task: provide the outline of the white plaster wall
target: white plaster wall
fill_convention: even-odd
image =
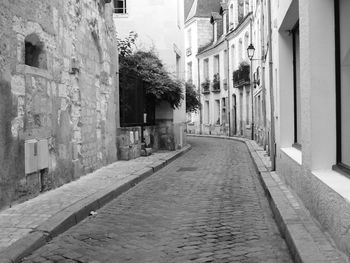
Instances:
[[[335,85],[334,6],[334,1],[299,0],[299,6],[293,1],[281,1],[275,0],[271,3],[273,7],[274,47],[274,64],[276,81],[274,85],[276,97],[276,118],[277,158],[277,171],[296,192],[315,218],[320,222],[324,230],[331,234],[338,246],[349,256],[350,246],[350,233],[344,229],[349,229],[350,221],[350,180],[344,176],[332,170],[332,166],[336,161]],[[302,153],[291,147],[293,140],[293,121],[288,117],[293,116],[293,105],[291,101],[293,88],[291,41],[285,29],[291,26],[295,17],[295,6],[298,7],[300,18],[301,88],[302,134]]]
[[[320,2],[312,0],[300,0],[300,30],[301,68],[302,123],[303,143],[305,143],[304,154],[305,165],[310,169],[330,169],[335,164],[336,148],[335,80],[335,53],[333,5],[333,1],[322,1]],[[322,59],[319,58],[322,53]],[[317,8],[313,7],[317,4]],[[326,35],[331,37],[324,37]]]
[[[244,45],[244,36],[250,33],[250,24],[246,23],[243,27],[235,32],[235,34],[229,36],[228,41],[229,49],[228,53],[229,59],[229,82],[230,96],[231,98],[230,107],[232,111],[232,95],[235,94],[236,96],[236,119],[237,128],[236,130],[239,135],[240,130],[245,128],[245,121],[246,103],[249,103],[250,99],[248,101],[245,93],[247,92],[243,91],[243,101],[240,100],[240,93],[242,89],[233,88],[233,83],[232,79],[233,73],[239,66],[240,61],[239,48],[239,39],[242,39]],[[242,53],[242,57],[248,62],[246,51],[243,46]],[[231,128],[234,121],[233,116],[231,113]],[[235,47],[233,52],[232,48],[233,44]],[[241,120],[243,124],[243,127],[241,127]],[[242,102],[242,107],[239,106]],[[240,112],[242,108],[242,113]],[[251,116],[250,119],[251,122]],[[242,120],[241,118],[242,115]]]

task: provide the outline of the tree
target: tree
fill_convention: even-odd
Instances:
[[[201,106],[199,99],[199,95],[197,91],[196,92],[196,87],[191,83],[190,82],[186,82],[186,112],[197,112],[198,108],[199,110]]]
[[[129,33],[129,36],[123,39],[117,37],[117,44],[119,52],[119,56],[123,57],[131,55],[133,51],[133,47],[137,47],[135,43],[138,36],[137,32],[131,31]]]
[[[155,52],[154,50],[144,51],[139,50],[133,53],[133,48],[135,45],[135,41],[137,37],[137,33],[133,33],[126,38],[127,39],[118,40],[118,47],[120,51],[119,55],[120,65],[120,70],[119,68],[120,75],[129,76],[136,76],[146,83],[146,95],[151,96],[157,104],[162,101],[166,101],[170,104],[172,108],[178,108],[181,104],[181,102],[184,98],[182,91],[182,83],[168,72],[165,68],[162,62]]]

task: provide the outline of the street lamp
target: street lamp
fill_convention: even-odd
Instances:
[[[250,61],[252,61],[254,56],[255,50],[254,45],[253,47],[252,43],[248,46],[247,50],[247,54]]]
[[[254,97],[253,93],[254,91],[253,87],[252,74],[252,62],[255,51],[255,49],[251,42],[247,49],[247,55],[250,61],[250,77],[251,101],[252,118],[251,129],[251,139],[254,140],[254,103]]]

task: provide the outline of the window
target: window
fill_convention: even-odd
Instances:
[[[213,25],[213,37],[215,43],[217,40],[217,22],[214,22]]]
[[[204,117],[205,119],[203,120],[205,124],[209,124],[210,118],[209,105],[209,101],[205,101],[204,113],[205,111]]]
[[[240,128],[240,134],[243,135],[243,121],[244,123],[243,116],[243,92],[240,92],[239,97],[239,112]]]
[[[219,55],[215,55],[217,56],[214,56],[214,74],[220,73],[220,59]]]
[[[293,86],[294,108],[294,146],[297,148],[301,148],[301,103],[300,80],[300,48],[299,27],[299,23],[298,21],[292,30],[293,52]]]
[[[247,50],[249,45],[249,35],[247,31],[244,38],[244,50]],[[247,52],[244,52],[246,55],[247,57]]]
[[[180,78],[180,66],[181,58],[177,53],[176,56],[176,74],[177,78]]]
[[[260,125],[262,125],[262,113],[261,115],[262,109],[261,96],[259,95],[257,99],[257,123]]]
[[[350,119],[350,87],[350,32],[349,28],[350,18],[349,14],[350,10],[350,1],[346,0],[340,0],[338,1],[334,1],[335,5],[336,29],[336,85],[337,119],[337,162],[338,166],[344,169],[348,172],[350,172]]]
[[[239,39],[239,62],[242,62],[243,60],[243,46],[242,39]]]
[[[215,100],[214,116],[214,121],[215,121],[214,125],[215,124],[219,125],[221,123],[220,116],[220,100]]]
[[[43,44],[44,43],[40,42],[39,37],[35,34],[34,33],[29,35],[25,38],[25,64],[29,66],[45,69],[47,69],[46,55],[43,49]]]
[[[244,5],[243,1],[239,3],[238,6],[238,23],[239,23],[243,20],[244,16]]]
[[[224,69],[223,67],[224,71],[224,80],[225,78],[227,82],[227,79],[228,75],[227,77],[228,62],[227,50],[224,50]]]
[[[181,15],[180,17],[181,11],[180,11],[181,9],[180,4],[180,0],[177,0],[177,25],[180,30],[181,28],[181,21],[180,23],[181,19]]]
[[[222,105],[221,103],[222,107],[222,113],[221,115],[222,123],[226,123],[227,121],[226,106],[227,102],[226,104],[227,98],[222,98],[222,103],[221,101]]]
[[[203,74],[204,80],[210,79],[209,78],[209,62],[208,58],[204,60],[203,65]]]
[[[114,0],[114,12],[118,14],[127,14],[126,0]]]
[[[234,26],[234,14],[233,9],[234,11],[233,6],[233,4],[231,4],[230,7],[229,19],[230,23],[230,28]]]
[[[246,94],[246,124],[249,125],[250,121],[250,99],[251,101],[250,95],[250,91],[248,87]]]
[[[235,59],[236,61],[235,51],[235,47],[233,44],[231,48],[232,56],[231,54],[232,60],[232,68],[234,71],[236,67],[234,66],[236,66],[236,62]]]
[[[192,33],[190,28],[187,32],[187,47],[190,48],[191,48],[192,44]]]
[[[250,0],[245,0],[245,15],[246,15],[250,12],[249,8],[250,10],[249,1]]]
[[[192,62],[189,62],[187,65],[188,71],[187,72],[188,76],[187,77],[187,81],[192,82]]]

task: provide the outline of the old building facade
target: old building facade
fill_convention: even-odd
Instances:
[[[202,49],[210,44],[213,40],[213,27],[210,22],[211,12],[219,7],[219,1],[212,1],[208,0],[204,1],[192,0],[187,0],[187,10],[185,7],[185,48],[186,52],[185,61],[185,80],[192,83],[196,87],[199,94],[200,94],[200,83],[198,67],[199,67],[197,55],[200,49]],[[198,112],[188,114],[188,120],[187,131],[190,133],[200,133],[201,129],[200,121],[201,115],[199,110]]]
[[[197,57],[199,61],[198,74],[202,106],[200,124],[202,134],[215,134],[247,137],[255,140],[267,150],[271,157],[272,167],[296,193],[325,230],[331,234],[340,249],[349,255],[350,193],[349,112],[349,84],[350,74],[349,17],[350,5],[348,1],[272,0],[261,0],[257,1],[223,1],[212,11],[210,20],[212,25],[212,42],[198,52]],[[252,43],[255,53],[249,58],[247,51]],[[228,122],[229,132],[222,128]],[[243,61],[245,66],[241,67]]]
[[[0,44],[1,48],[0,63],[0,207],[43,190],[54,188],[116,160],[115,130],[119,122],[119,115],[115,113],[118,108],[118,86],[116,75],[118,65],[114,25],[112,19],[112,4],[104,0],[68,1],[5,1],[0,2]]]
[[[173,77],[184,81],[185,76],[184,71],[185,58],[184,41],[184,1],[177,0],[175,1],[164,1],[166,0],[156,1],[148,0],[144,1],[130,0],[118,1],[114,0],[114,4],[115,8],[114,17],[118,37],[123,39],[128,36],[131,31],[137,33],[138,37],[136,43],[137,50],[147,50],[153,49],[157,54]],[[186,141],[185,131],[186,111],[186,106],[184,100],[179,108],[173,109],[167,101],[163,103],[156,105],[155,114],[155,125],[160,137],[170,135],[171,139],[175,140],[175,148],[179,148],[185,145]],[[183,94],[185,97],[185,90],[183,86]],[[117,8],[123,6],[123,10]],[[147,128],[145,131],[148,134]]]
[[[266,1],[243,1],[231,0],[217,2],[210,12],[210,17],[205,20],[211,23],[211,30],[194,30],[197,37],[206,34],[208,39],[212,39],[210,43],[200,48],[197,54],[198,64],[197,70],[191,75],[198,76],[198,80],[193,80],[200,88],[202,108],[197,122],[200,129],[195,129],[195,132],[220,135],[241,136],[257,140],[264,148],[269,149],[271,142],[270,128],[271,110],[270,90],[269,43],[268,38],[269,34],[268,11]],[[255,47],[254,57],[248,58],[247,49],[250,45]],[[191,67],[186,64],[188,73]],[[189,28],[192,23],[188,23]]]
[[[331,234],[338,246],[349,256],[350,240],[349,228],[350,220],[350,214],[349,143],[349,86],[350,72],[349,19],[350,5],[348,1],[323,1],[289,0],[285,1],[272,1],[273,17],[272,21],[274,53],[274,86],[276,97],[275,105],[276,137],[277,148],[276,163],[276,170],[282,177],[295,191],[312,214],[321,224],[324,230]]]

